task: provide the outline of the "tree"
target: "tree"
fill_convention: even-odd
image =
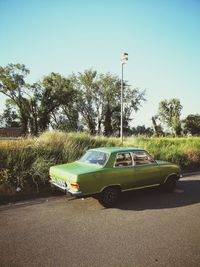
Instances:
[[[155,135],[156,136],[163,136],[164,134],[163,128],[162,127],[160,123],[158,123],[159,117],[157,116],[153,116],[152,119],[153,127]]]
[[[29,129],[32,135],[37,135],[39,131],[43,131],[48,129],[51,119],[53,115],[62,105],[66,107],[73,99],[74,92],[69,80],[56,73],[52,73],[49,75],[44,77],[42,81],[31,85],[25,83],[25,78],[30,71],[22,64],[10,64],[4,68],[0,66],[0,92],[7,96],[9,98],[10,108],[11,106],[15,109],[16,115],[20,121],[20,125],[24,134],[28,134]],[[9,111],[7,108],[7,113]]]
[[[64,128],[60,125],[67,121],[61,116],[62,112],[62,109],[67,109],[67,105],[72,106],[73,100],[74,91],[70,84],[70,80],[65,78],[59,74],[55,73],[51,73],[51,74],[44,77],[42,81],[29,85],[29,90],[30,94],[28,96],[26,105],[27,107],[27,113],[29,124],[30,131],[32,135],[36,135],[40,132],[44,131],[49,128],[50,123],[54,128],[61,129],[66,129],[66,124]]]
[[[183,121],[182,119],[183,129],[184,134],[199,135],[200,135],[200,115],[198,114],[192,114],[188,115]]]
[[[97,109],[98,95],[97,90],[98,92],[97,77],[97,72],[92,70],[85,70],[84,73],[78,73],[78,75],[73,74],[70,78],[73,86],[76,91],[76,107],[82,118],[83,123],[89,130],[91,135],[96,133],[96,123]]]
[[[114,134],[119,131],[120,127],[120,99],[121,95],[120,91],[121,85],[121,81],[118,77],[113,75],[109,73],[105,74],[97,74],[97,71],[90,70],[86,70],[84,73],[80,73],[77,75],[74,74],[71,78],[72,79],[74,88],[77,90],[77,108],[82,118],[85,125],[89,130],[91,134],[99,133],[97,134],[103,133],[107,136]],[[124,127],[125,133],[129,128],[129,123],[131,120],[131,115],[133,111],[137,111],[142,102],[145,101],[145,91],[141,91],[137,88],[133,89],[124,82],[125,91],[124,89]]]
[[[6,108],[5,108],[3,113],[4,114],[0,115],[0,126],[3,127],[20,127],[20,125],[19,118],[15,109],[9,102],[9,100],[7,100],[6,103]]]
[[[100,122],[103,122],[104,128],[104,133],[107,137],[113,134],[120,133],[121,106],[121,81],[118,77],[108,73],[106,74],[100,74],[99,77],[98,87],[100,92],[99,97],[101,99],[100,104],[98,104],[101,116],[99,117],[101,118]],[[130,127],[129,123],[132,121],[131,116],[133,111],[137,112],[142,102],[146,101],[145,96],[145,91],[142,91],[138,88],[132,88],[126,84],[128,83],[124,81],[124,93],[123,100],[124,104],[123,121],[123,130],[126,135],[130,132]]]
[[[37,108],[38,112],[38,126],[41,132],[47,129],[52,119],[56,122],[57,113],[61,107],[61,106],[65,107],[70,106],[72,106],[72,102],[74,101],[75,93],[71,84],[71,81],[69,80],[57,73],[52,73],[49,75],[44,77],[42,81],[39,83],[39,87],[36,90],[35,97],[38,106]]]
[[[124,127],[126,127],[124,130],[125,135],[127,130],[128,133],[130,128],[129,123],[132,121],[131,114],[134,112],[132,111],[136,112],[139,110],[142,105],[142,103],[146,101],[146,100],[145,96],[146,92],[145,90],[141,90],[138,88],[130,88],[132,87],[125,84],[124,87]]]
[[[118,118],[117,115],[119,114],[120,110],[119,106],[120,98],[120,81],[118,77],[113,75],[109,73],[105,74],[101,74],[99,75],[98,84],[98,98],[97,96],[98,101],[97,105],[98,123],[98,133],[100,133],[100,131],[104,132],[104,135],[109,136],[113,134],[115,130],[115,122]],[[104,129],[102,131],[102,125]]]
[[[71,75],[68,79],[57,73],[52,73],[46,76],[39,82],[32,84],[25,83],[25,78],[29,72],[24,65],[18,64],[10,64],[4,68],[0,66],[0,91],[9,98],[10,107],[15,111],[15,115],[19,120],[24,134],[29,132],[33,135],[37,135],[38,133],[48,129],[50,124],[53,128],[62,129],[69,131],[75,131],[85,128],[92,134],[103,133],[108,136],[118,133],[120,129],[120,96],[121,80],[116,76],[109,73],[97,75],[97,71],[91,70],[86,70],[85,72]],[[145,91],[141,91],[137,88],[133,89],[124,82],[124,113],[123,123],[125,133],[130,133],[130,123],[133,111],[137,112],[143,101],[145,101]]]
[[[131,133],[134,135],[139,135],[152,136],[153,134],[153,129],[149,127],[145,127],[145,125],[140,126],[138,125],[137,127],[133,127],[131,130]]]
[[[161,101],[159,104],[159,109],[158,113],[160,120],[170,128],[176,136],[181,134],[181,122],[180,118],[182,107],[181,103],[180,105],[180,100],[176,98],[173,98],[173,99]]]
[[[25,81],[26,76],[29,74],[29,70],[22,64],[10,64],[5,67],[0,66],[0,92],[7,96],[8,98],[12,100],[12,105],[15,105],[19,114],[20,123],[22,128],[22,133],[26,134],[28,130],[28,126],[27,105],[27,101],[25,97],[27,87]]]
[[[30,133],[33,135],[38,135],[39,130],[39,111],[40,101],[41,87],[39,83],[35,83],[31,85],[29,85],[29,89],[30,93],[28,96],[27,101],[27,113],[29,121],[29,125]]]
[[[82,127],[79,122],[79,114],[76,108],[75,107],[73,102],[68,105],[63,105],[56,111],[51,113],[51,122],[50,122],[53,129],[57,129],[62,130],[68,132],[73,132],[82,130]]]

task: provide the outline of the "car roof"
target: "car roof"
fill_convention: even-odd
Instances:
[[[97,148],[89,149],[92,150],[99,151],[111,154],[112,153],[124,152],[135,151],[143,151],[145,150],[140,148],[126,147],[101,147]]]

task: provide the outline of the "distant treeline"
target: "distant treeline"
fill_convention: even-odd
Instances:
[[[0,116],[0,127],[21,127],[23,135],[31,134],[36,135],[50,128],[62,130],[68,132],[86,131],[93,135],[119,136],[120,128],[120,111],[121,113],[120,99],[121,81],[119,77],[111,74],[112,73],[100,74],[94,70],[90,69],[78,74],[73,73],[66,78],[58,73],[52,73],[43,77],[43,79],[32,84],[26,83],[25,80],[30,71],[22,64],[10,64],[4,67],[0,66],[0,92],[7,96],[7,99],[4,111]],[[124,83],[124,107],[123,128],[125,135],[168,136],[195,135],[200,135],[200,115],[196,114],[190,114],[183,120],[180,119],[182,106],[178,99],[165,100],[159,103],[158,111],[156,115],[152,117],[152,127],[147,128],[143,125],[135,127],[131,127],[131,123],[133,119],[133,113],[138,111],[146,100],[146,91],[139,88],[132,88],[126,80]]]

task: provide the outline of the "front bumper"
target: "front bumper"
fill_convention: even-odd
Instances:
[[[51,180],[50,179],[50,184],[54,187],[55,187],[61,190],[62,191],[67,192],[65,193],[69,193],[74,196],[81,196],[82,194],[82,192],[80,191],[74,191],[66,186],[62,185],[56,183]]]

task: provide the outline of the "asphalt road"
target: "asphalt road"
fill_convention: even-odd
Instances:
[[[108,209],[104,208],[93,198],[70,200],[63,196],[20,203],[0,207],[0,266],[87,266],[123,266],[149,267],[154,266],[200,266],[200,175],[185,178],[179,181],[176,191],[172,194],[164,193],[157,188],[123,194],[119,203],[116,208]]]

